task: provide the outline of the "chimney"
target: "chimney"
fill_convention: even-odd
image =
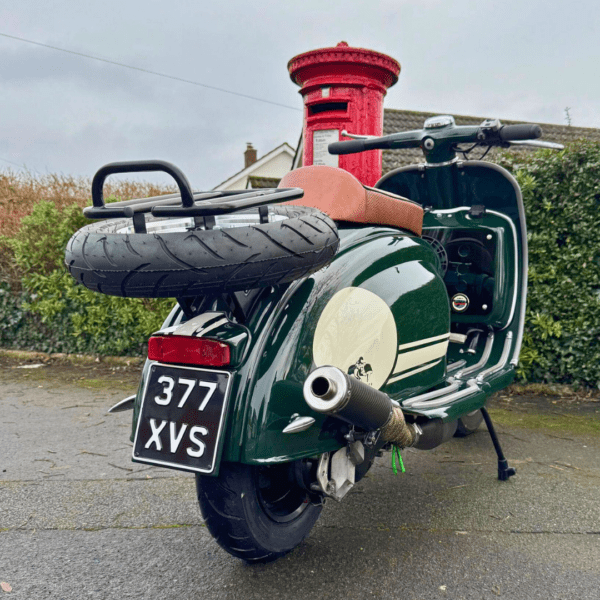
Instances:
[[[252,143],[247,143],[247,147],[244,153],[245,163],[245,168],[247,168],[257,161],[257,151],[253,148]]]

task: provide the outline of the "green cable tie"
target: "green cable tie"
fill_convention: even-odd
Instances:
[[[396,454],[398,457],[398,462],[400,466],[402,474],[405,473],[405,469],[399,447],[395,445],[392,445],[392,468],[395,475],[399,474],[398,473],[396,462]]]

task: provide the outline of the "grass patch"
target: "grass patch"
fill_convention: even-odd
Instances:
[[[81,379],[80,382],[81,386],[86,388],[95,389],[105,388],[107,385],[107,381],[102,379]]]
[[[569,414],[549,413],[551,414],[530,413],[504,409],[504,408],[493,407],[489,409],[490,415],[495,422],[502,425],[523,427],[531,430],[568,432],[576,434],[600,436],[600,418],[592,416],[584,416]]]

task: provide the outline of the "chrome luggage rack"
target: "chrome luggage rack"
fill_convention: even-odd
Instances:
[[[266,205],[288,201],[302,197],[305,192],[299,188],[271,188],[256,190],[193,192],[186,176],[178,167],[165,161],[154,160],[109,163],[98,170],[92,181],[92,200],[93,206],[84,208],[83,213],[88,219],[132,218],[135,233],[147,233],[145,214],[150,213],[156,217],[193,217],[197,226],[209,229],[214,227],[216,215],[228,214],[248,208],[259,207],[260,223],[268,223],[268,210]],[[162,171],[173,177],[179,189],[179,193],[139,199],[128,200],[105,204],[103,193],[104,182],[109,175],[118,173],[153,172]]]

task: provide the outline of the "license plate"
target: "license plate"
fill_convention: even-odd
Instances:
[[[151,367],[142,401],[133,448],[133,461],[210,474],[215,470],[231,376],[229,372],[170,366],[156,363]]]

